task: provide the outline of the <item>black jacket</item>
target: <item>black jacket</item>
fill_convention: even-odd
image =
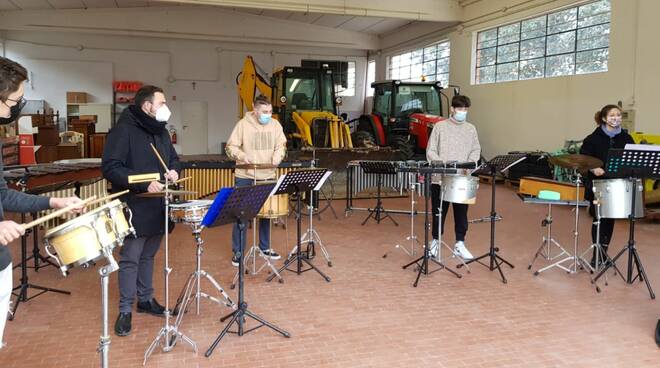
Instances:
[[[165,162],[169,169],[180,170],[179,158],[172,144],[164,123],[158,122],[134,106],[130,106],[123,111],[116,126],[109,131],[105,144],[102,161],[102,174],[112,185],[112,192],[118,192],[129,188],[131,192],[121,197],[126,203],[132,212],[132,223],[138,237],[150,236],[164,233],[164,200],[160,198],[148,198],[135,196],[146,191],[150,183],[128,184],[128,176],[137,174],[160,173],[162,178],[165,171],[152,150],[150,143],[154,145]]]
[[[634,143],[633,139],[626,130],[622,129],[622,132],[611,138],[598,126],[591,134],[584,139],[579,153],[599,158],[605,166],[606,165],[608,152],[610,148],[615,148],[620,149],[624,148],[626,144],[630,144]],[[590,170],[585,182],[585,199],[591,201],[594,199],[594,195],[592,185],[592,180],[596,178],[600,179],[607,178],[607,172],[604,176],[598,177],[594,176]]]

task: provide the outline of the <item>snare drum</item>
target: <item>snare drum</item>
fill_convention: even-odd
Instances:
[[[467,175],[446,174],[442,176],[442,183],[444,192],[444,196],[443,200],[448,202],[466,204],[475,204],[477,192],[479,185],[479,180],[475,177]]]
[[[593,181],[593,190],[595,199],[600,203],[600,214],[602,218],[619,219],[625,219],[629,217],[631,209],[632,194],[631,191],[632,185],[629,179],[597,179]],[[644,189],[641,179],[635,179],[637,193],[635,195],[635,218],[644,218]]]
[[[116,200],[80,216],[46,232],[44,239],[46,252],[57,261],[62,272],[66,274],[69,269],[75,266],[80,266],[103,257],[104,249],[110,253],[117,244],[121,245],[125,236],[134,231],[129,221],[126,221],[123,210],[125,205],[118,200]]]
[[[177,204],[170,204],[169,208],[171,220],[176,223],[185,223],[194,224],[201,223],[208,210],[214,201],[211,200],[195,200]]]

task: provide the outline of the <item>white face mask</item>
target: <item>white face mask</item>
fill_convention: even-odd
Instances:
[[[613,118],[608,118],[607,121],[607,125],[608,125],[613,128],[618,128],[621,124],[622,120],[620,117],[617,117]]]
[[[171,112],[167,106],[168,105],[162,105],[156,112],[155,119],[160,122],[167,122],[171,116]]]

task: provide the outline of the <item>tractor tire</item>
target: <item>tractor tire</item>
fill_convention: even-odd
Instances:
[[[396,135],[391,137],[390,142],[391,147],[400,151],[402,156],[404,160],[408,160],[413,158],[415,154],[415,148],[414,144],[408,136],[400,135]]]
[[[361,130],[352,134],[352,142],[354,147],[372,147],[376,146],[375,140],[373,134],[367,131]]]

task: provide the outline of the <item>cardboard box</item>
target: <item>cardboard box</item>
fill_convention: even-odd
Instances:
[[[68,92],[66,93],[67,99],[67,103],[72,104],[82,104],[87,103],[87,93],[85,92]]]

